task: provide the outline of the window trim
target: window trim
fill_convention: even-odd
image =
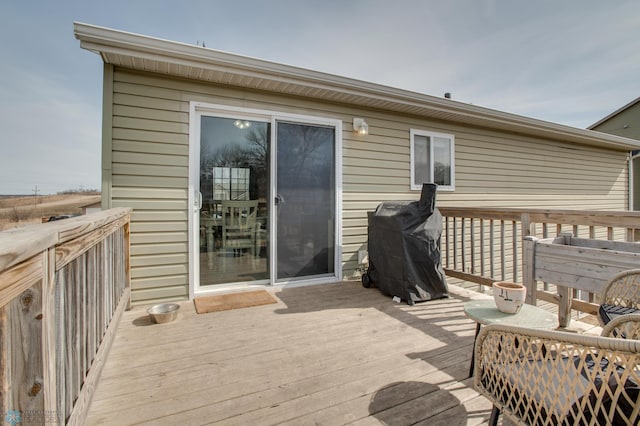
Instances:
[[[415,175],[415,136],[423,136],[431,138],[437,137],[449,139],[450,143],[450,174],[451,185],[438,185],[437,189],[440,191],[455,191],[455,137],[453,134],[449,134],[423,130],[415,129],[411,128],[410,132],[410,186],[411,190],[422,190],[422,185],[414,185]],[[433,183],[434,179],[433,149],[434,143],[429,143],[429,156],[431,176],[430,177],[431,183]]]

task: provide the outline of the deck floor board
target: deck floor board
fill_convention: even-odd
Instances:
[[[449,286],[452,297],[411,306],[395,303],[375,289],[364,289],[358,282],[269,290],[278,300],[277,304],[197,315],[191,302],[182,303],[178,319],[170,324],[151,325],[142,306],[124,313],[92,402],[87,424],[190,424],[268,425],[275,424],[305,425],[328,424],[387,425],[421,424],[474,425],[487,423],[492,405],[473,390],[472,381],[467,378],[475,326],[463,313],[462,303],[479,294],[455,285]]]

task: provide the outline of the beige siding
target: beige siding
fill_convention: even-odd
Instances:
[[[408,190],[410,181],[408,129],[413,128],[453,134],[455,139],[456,190],[451,192],[442,191],[438,193],[438,205],[463,206],[598,209],[611,209],[624,210],[626,206],[626,184],[627,180],[626,153],[590,147],[581,147],[556,141],[547,141],[520,135],[501,133],[455,125],[407,119],[403,122],[384,120],[368,119],[370,134],[361,141],[345,141],[344,158],[344,267],[346,276],[356,267],[357,251],[366,247],[367,220],[364,211],[373,210],[380,200],[416,199],[420,194]],[[398,148],[404,151],[404,159],[399,162],[397,156]],[[390,141],[380,141],[380,135],[391,137]]]
[[[358,249],[366,248],[367,227],[366,212],[374,209],[383,200],[418,199],[419,191],[410,191],[409,132],[411,128],[454,134],[455,140],[456,190],[438,193],[438,205],[462,206],[609,209],[625,210],[627,203],[626,187],[627,181],[626,153],[547,140],[397,114],[282,96],[116,69],[113,84],[112,173],[111,188],[113,206],[133,206],[132,229],[132,300],[137,303],[157,299],[188,298],[187,214],[189,101],[195,101],[341,119],[343,123],[343,269],[345,277],[351,277],[356,266]],[[369,125],[369,135],[357,136],[352,132],[351,123],[354,116],[365,117]]]
[[[119,81],[126,74],[116,70],[114,78],[112,162],[112,196],[114,205],[124,205],[133,207],[131,244],[132,260],[132,299],[134,303],[155,299],[183,299],[188,297],[188,250],[187,199],[188,175],[188,113],[182,110],[184,103],[167,96],[166,90]]]

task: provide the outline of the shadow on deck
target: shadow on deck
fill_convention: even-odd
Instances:
[[[490,403],[474,391],[468,375],[475,325],[463,312],[463,303],[476,294],[456,286],[450,286],[452,297],[414,305],[396,304],[375,289],[364,289],[359,283],[347,282],[337,284],[270,290],[278,299],[278,304],[200,315],[196,314],[191,302],[183,302],[177,322],[152,326],[142,306],[124,313],[89,412],[87,424],[320,424],[455,425],[486,424],[491,410]]]

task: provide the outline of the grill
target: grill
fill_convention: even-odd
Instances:
[[[411,305],[419,302],[448,297],[448,288],[441,262],[440,241],[442,230],[442,216],[435,206],[437,184],[423,184],[420,201],[389,201],[380,203],[374,212],[368,215],[368,244],[369,268],[362,278],[362,282],[365,287],[375,286],[382,292],[393,297],[398,297]]]

